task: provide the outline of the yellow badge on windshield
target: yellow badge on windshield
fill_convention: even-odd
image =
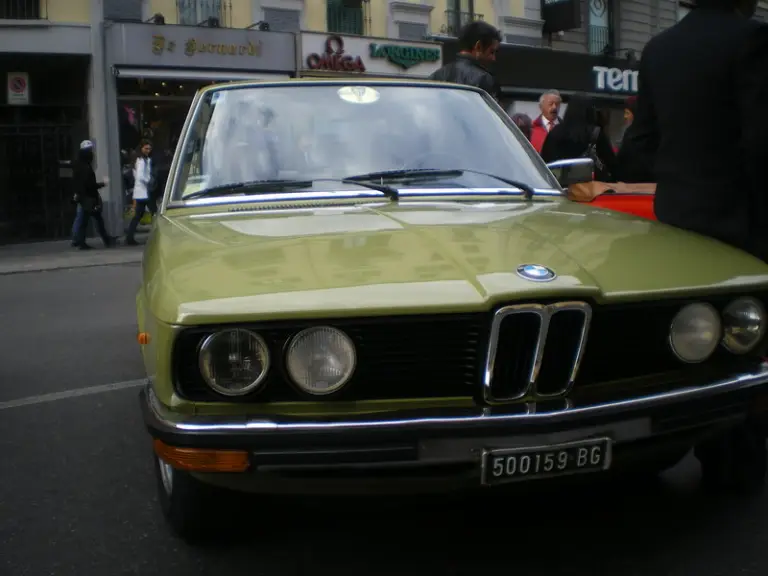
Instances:
[[[370,87],[364,86],[346,86],[338,90],[338,94],[340,98],[348,102],[358,104],[369,104],[378,101],[380,97],[380,93],[376,90]]]

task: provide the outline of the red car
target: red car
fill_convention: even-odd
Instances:
[[[569,188],[569,196],[573,200],[608,209],[633,214],[647,219],[656,220],[654,209],[655,184],[637,184],[592,182],[587,189],[588,193],[573,193]]]

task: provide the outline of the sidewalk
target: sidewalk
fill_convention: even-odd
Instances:
[[[105,248],[99,239],[89,239],[89,243],[93,248],[88,251],[82,251],[72,247],[69,240],[42,242],[0,246],[0,276],[11,274],[100,266],[141,263],[143,255],[145,235],[137,233],[137,240],[143,244],[136,246],[127,246],[121,243],[123,239],[114,248]]]

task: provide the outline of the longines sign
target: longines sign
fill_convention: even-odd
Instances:
[[[114,66],[219,68],[232,70],[289,71],[295,70],[295,42],[292,34],[251,30],[127,23],[121,23],[108,26],[106,42],[109,64]]]
[[[301,33],[302,53],[302,67],[305,71],[350,74],[360,74],[394,76],[427,77],[442,65],[442,45],[437,43],[409,42],[371,38],[330,35],[315,33]]]

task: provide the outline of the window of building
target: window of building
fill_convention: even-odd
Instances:
[[[475,12],[475,4],[474,0],[448,0],[447,5],[446,14],[445,33],[454,36],[458,36],[459,32],[464,25],[475,20],[484,20],[484,15]]]
[[[424,40],[428,33],[428,26],[420,23],[400,22],[398,25],[398,38],[403,40],[418,41]]]
[[[589,52],[592,54],[602,54],[612,43],[612,34],[611,25],[612,17],[609,0],[589,0],[588,5],[588,36]]]
[[[327,27],[329,32],[340,34],[347,34],[364,35],[364,23],[362,2],[355,3],[345,0],[327,0]]]
[[[217,18],[221,19],[222,11],[222,0],[176,0],[178,11],[178,17],[179,24],[186,25],[197,25],[203,22],[209,18]]]
[[[17,19],[21,20],[38,19],[48,18],[40,9],[45,5],[39,0],[10,0],[0,1],[0,19]]]
[[[278,8],[263,8],[263,20],[268,23],[271,31],[295,32],[299,32],[301,27],[301,14],[299,10],[294,10]]]

